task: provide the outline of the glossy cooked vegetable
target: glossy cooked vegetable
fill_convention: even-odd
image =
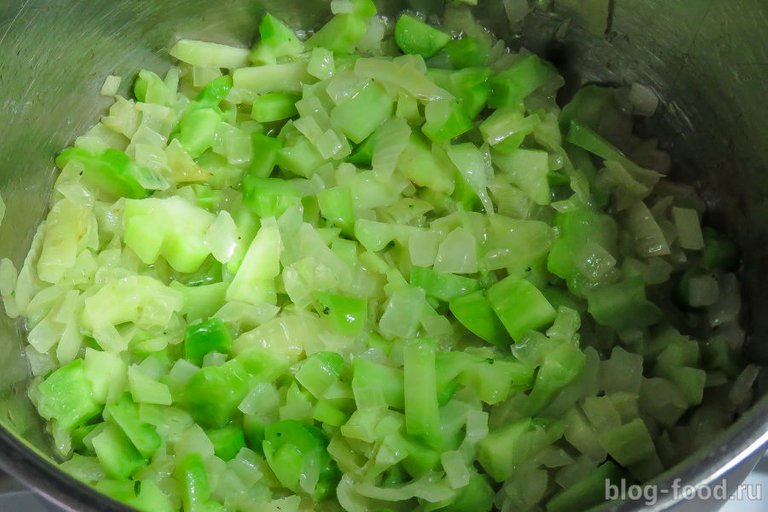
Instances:
[[[181,62],[163,77],[142,70],[133,88],[135,100],[117,96],[108,115],[55,160],[60,169],[51,208],[19,273],[9,259],[0,262],[0,290],[7,314],[26,320],[33,380],[28,393],[48,426],[63,469],[119,500],[145,511],[398,511],[583,510],[604,500],[604,480],[648,480],[705,442],[749,403],[756,367],[742,368],[737,249],[722,233],[700,224],[706,208],[693,188],[668,179],[668,158],[655,143],[632,135],[632,104],[626,91],[586,86],[561,110],[554,97],[564,82],[554,67],[531,53],[511,53],[474,22],[465,7],[450,7],[442,26],[432,26],[412,12],[391,21],[378,16],[371,0],[334,0],[332,20],[306,40],[271,14],[262,18],[259,41],[250,50],[206,42],[180,40],[169,52]]]

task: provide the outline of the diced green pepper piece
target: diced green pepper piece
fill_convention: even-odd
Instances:
[[[352,14],[359,17],[363,19],[367,19],[377,15],[378,11],[375,2],[372,0],[351,0],[352,6]]]
[[[422,128],[423,133],[429,137],[432,141],[439,143],[446,143],[468,132],[474,127],[474,123],[460,103],[454,100],[437,100],[428,103],[425,109],[425,113],[426,121]]]
[[[566,140],[572,144],[585,150],[605,160],[610,160],[622,162],[627,160],[623,153],[598,134],[585,126],[576,121],[571,121]]]
[[[210,503],[211,495],[211,491],[203,458],[199,453],[188,453],[177,463],[174,475],[179,483],[182,505],[184,511],[194,512],[203,511],[208,512],[206,506]]]
[[[541,329],[554,321],[556,314],[555,310],[536,286],[524,279],[513,276],[509,276],[488,289],[488,300],[509,334],[516,341],[520,341],[529,331]]]
[[[43,418],[56,421],[59,426],[67,430],[71,430],[97,416],[101,411],[101,406],[93,399],[91,386],[86,376],[82,358],[78,359],[52,372],[38,387],[39,397],[37,407],[38,411]]]
[[[496,492],[485,477],[473,471],[467,486],[461,489],[455,501],[451,504],[437,510],[441,512],[491,512]]]
[[[223,354],[229,354],[232,346],[232,337],[228,327],[218,318],[211,318],[211,319],[188,326],[186,330],[184,343],[185,353],[185,358],[197,366],[201,366],[205,355],[212,352],[217,352]]]
[[[704,368],[711,370],[718,370],[723,372],[730,378],[736,378],[740,371],[734,351],[728,342],[727,338],[720,336],[716,336],[705,343],[702,347],[703,351]]]
[[[554,222],[560,234],[553,244],[547,262],[548,270],[554,274],[564,279],[570,279],[581,273],[580,262],[587,258],[591,258],[595,251],[607,252],[610,256],[616,252],[618,230],[615,220],[608,215],[589,209],[584,208],[562,213],[558,213],[555,217]]]
[[[272,15],[268,13],[262,19],[259,26],[260,39],[251,52],[250,59],[255,64],[274,64],[281,58],[299,55],[303,52],[304,46],[293,30]]]
[[[233,83],[231,75],[222,75],[212,81],[200,92],[195,100],[198,105],[205,108],[211,108],[218,107],[222,101],[226,99],[232,89]]]
[[[583,125],[599,132],[602,126],[614,127],[626,123],[627,115],[618,108],[616,89],[598,85],[589,85],[579,89],[571,100],[563,109],[559,119],[561,130],[565,133],[573,120]]]
[[[490,94],[490,86],[489,81],[490,73],[487,68],[467,68],[451,73],[449,91],[457,98],[469,117],[473,119],[477,118],[486,107]]]
[[[176,511],[170,499],[159,487],[154,481],[150,480],[137,481],[127,480],[105,480],[96,483],[95,488],[99,491],[142,512],[172,512]]]
[[[233,418],[239,405],[248,392],[250,376],[239,359],[235,359],[220,366],[213,366],[204,368],[192,376],[186,386],[184,392],[185,400],[189,411],[198,423],[205,427],[216,428],[222,428]]]
[[[298,189],[290,181],[279,178],[260,178],[246,174],[243,181],[243,202],[257,215],[262,218],[281,216],[286,210],[300,203],[301,195]]]
[[[671,381],[676,385],[690,406],[699,405],[703,398],[704,387],[706,382],[706,372],[698,368],[700,356],[699,344],[692,340],[682,338],[670,342],[657,357],[654,373]]]
[[[349,186],[328,188],[317,194],[317,199],[321,214],[332,225],[341,228],[344,233],[351,234],[354,229],[355,219],[355,212],[352,192]]]
[[[142,187],[135,176],[138,165],[134,162],[123,152],[110,148],[99,154],[94,154],[82,148],[67,148],[56,157],[56,164],[61,170],[69,163],[73,161],[82,166],[83,180],[89,185],[114,198],[124,197],[128,198],[139,199],[147,197],[151,193]]]
[[[357,358],[353,364],[352,390],[359,403],[359,397],[370,390],[375,390],[381,393],[386,404],[393,409],[404,409],[404,376],[402,370],[381,364],[362,358]]]
[[[446,302],[449,302],[456,298],[479,290],[481,286],[478,280],[462,276],[438,272],[424,267],[412,267],[410,281],[412,285],[424,289],[427,295]]]
[[[419,478],[436,469],[440,463],[440,452],[430,447],[418,440],[414,439],[409,436],[402,436],[402,445],[407,449],[408,455],[406,459],[402,463],[405,470],[414,478]]]
[[[507,347],[510,341],[506,329],[493,309],[488,299],[481,290],[451,299],[448,307],[455,318],[471,332],[484,340],[501,347]]]
[[[367,29],[367,20],[363,17],[354,14],[344,13],[335,16],[325,25],[312,36],[306,43],[309,48],[325,48],[332,51],[336,54],[351,54],[355,53],[357,45],[364,37]]]
[[[702,255],[702,262],[705,268],[711,270],[733,270],[738,266],[739,260],[739,251],[736,245],[728,238],[723,234],[713,228],[705,227],[703,229],[704,243],[705,243]]]
[[[140,420],[138,407],[133,402],[128,394],[124,394],[116,403],[105,406],[105,415],[115,423],[141,454],[141,455],[150,459],[160,447],[163,441],[153,426]]]
[[[421,187],[425,187],[436,193],[451,194],[454,190],[455,184],[450,166],[438,160],[432,150],[431,143],[418,133],[414,132],[398,163],[398,169],[412,182]]]
[[[493,108],[514,107],[519,105],[531,94],[558,75],[556,69],[550,64],[533,54],[529,54],[518,59],[510,66],[490,79],[491,87],[491,94],[489,100],[489,106]]]
[[[216,218],[213,214],[191,203],[179,196],[172,196],[164,199],[152,198],[137,200],[126,200],[123,217],[125,244],[134,251],[141,261],[148,265],[156,263],[160,256],[164,257],[170,266],[178,272],[188,274],[198,271],[210,254],[210,250],[205,242],[207,231]]]
[[[95,453],[103,469],[109,477],[117,479],[127,479],[148,463],[148,462],[134,446],[128,437],[118,428],[108,422],[101,431],[92,440]]]
[[[153,480],[144,480],[140,482],[138,497],[136,500],[128,503],[142,512],[174,512],[175,508],[171,500],[159,486]]]
[[[490,45],[486,39],[470,36],[466,36],[459,39],[451,41],[445,46],[445,51],[452,66],[457,69],[485,67],[488,63],[491,49]]]
[[[552,401],[558,393],[574,382],[584,369],[586,362],[586,356],[578,347],[567,343],[564,343],[546,352],[543,362],[536,375],[536,379],[533,389],[530,394],[530,405],[532,413],[536,414]]]
[[[391,117],[393,110],[394,102],[385,89],[376,82],[370,82],[357,94],[337,105],[331,112],[331,122],[334,127],[340,130],[355,144],[360,144],[374,133],[376,129]]]
[[[502,482],[508,479],[521,464],[536,454],[540,450],[556,441],[562,436],[563,428],[559,423],[533,418],[524,418],[492,432],[478,443],[478,452],[477,459],[490,476],[497,482]]]
[[[339,427],[346,423],[349,419],[349,415],[343,410],[332,403],[333,401],[321,400],[315,405],[312,418],[317,421],[331,427]]]
[[[216,132],[221,122],[221,116],[214,108],[194,108],[185,113],[180,120],[178,128],[178,139],[182,146],[189,154],[193,158],[198,158],[214,144]]]
[[[174,93],[157,74],[148,70],[141,70],[137,79],[134,85],[134,93],[138,101],[146,103],[155,104],[169,107],[173,105],[175,98]]]
[[[326,292],[316,292],[314,295],[322,307],[322,314],[328,318],[335,331],[346,336],[354,336],[362,332],[367,322],[368,310],[368,301],[365,299]]]
[[[235,359],[248,373],[260,382],[270,382],[274,381],[286,373],[292,361],[263,348],[254,348],[238,355]]]
[[[442,442],[438,399],[437,395],[435,358],[436,344],[433,339],[415,338],[407,341],[404,347],[404,379],[405,401],[405,421],[408,434],[421,440],[433,447],[439,447]]]
[[[576,483],[562,490],[548,501],[546,507],[547,512],[572,512],[578,510],[588,510],[606,501],[606,484],[619,481],[624,475],[620,468],[612,462],[608,461],[587,475]]]
[[[296,380],[316,398],[320,399],[331,386],[340,380],[342,374],[345,369],[346,364],[342,356],[334,352],[317,352],[304,361],[301,367],[296,373]]]
[[[328,440],[322,431],[311,425],[291,420],[287,420],[272,424],[267,427],[263,444],[264,453],[268,463],[282,485],[299,494],[305,494],[300,482],[303,476],[308,472],[305,468],[312,468],[319,473],[318,481],[311,495],[316,501],[321,501],[333,493],[339,480],[340,475],[335,463],[327,451]]]
[[[657,322],[662,318],[661,310],[647,299],[644,282],[638,277],[632,277],[622,282],[595,290],[588,294],[588,311],[599,324],[613,328],[619,331],[631,328],[642,328]]]
[[[524,111],[516,107],[508,107],[497,110],[481,123],[479,127],[480,131],[483,136],[485,141],[492,146],[496,146],[503,145],[501,153],[506,154],[511,152],[506,150],[513,144],[519,146],[520,142],[535,129],[536,125],[540,122],[537,116],[525,116]],[[504,146],[504,142],[509,142],[513,138],[514,142]],[[549,172],[548,161],[546,167]]]
[[[282,148],[282,142],[278,139],[257,132],[252,135],[253,159],[248,170],[248,174],[257,178],[268,178],[272,173],[277,163],[280,152]]]
[[[287,139],[279,153],[277,163],[281,170],[286,171],[307,178],[311,177],[317,169],[321,167],[326,161],[312,143],[305,137],[297,132],[297,134]]]
[[[656,454],[656,449],[650,434],[641,417],[636,419],[618,428],[605,432],[599,434],[599,439],[601,443],[611,457],[624,467],[645,461]]]
[[[209,317],[221,309],[225,302],[226,293],[229,283],[223,282],[205,285],[193,286],[186,286],[178,282],[173,282],[170,287],[179,291],[184,295],[184,306],[181,312],[186,317],[188,321],[196,321]]]
[[[263,420],[255,416],[247,415],[243,417],[243,428],[246,444],[248,448],[258,453],[263,453],[263,443],[266,426]]]
[[[347,162],[351,163],[359,167],[370,168],[372,165],[373,152],[376,144],[376,137],[374,135],[369,137],[359,145],[354,150],[350,157],[347,158]]]
[[[253,119],[261,123],[267,123],[285,120],[293,117],[298,114],[296,103],[301,97],[296,94],[281,92],[273,92],[259,96],[253,100],[251,115]]]
[[[71,432],[72,446],[75,451],[81,453],[92,454],[92,446],[90,446],[90,436],[98,426],[94,424],[89,425],[85,425],[77,427]],[[89,440],[86,442],[86,437]]]
[[[420,55],[425,58],[430,58],[438,52],[451,41],[451,35],[440,30],[413,16],[406,14],[402,14],[398,20],[395,27],[395,40],[397,45],[404,53],[409,54]]]
[[[460,373],[460,383],[473,389],[481,401],[490,405],[495,405],[507,399],[513,388],[517,390],[527,390],[532,386],[534,379],[535,366],[504,359],[500,357],[492,358],[472,357],[465,361]]]
[[[215,455],[222,460],[227,461],[234,459],[242,448],[246,446],[245,441],[245,437],[242,429],[234,425],[230,425],[222,428],[207,431],[207,434],[214,447]]]

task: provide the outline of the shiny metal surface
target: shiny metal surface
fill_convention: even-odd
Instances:
[[[521,37],[511,35],[501,0],[479,0],[478,15],[514,45],[524,45],[559,62],[571,78],[586,82],[628,83],[641,82],[653,88],[664,99],[665,109],[651,121],[649,129],[670,143],[676,161],[684,164],[679,173],[703,186],[716,209],[715,221],[724,223],[745,248],[744,278],[748,310],[745,322],[750,335],[749,354],[756,362],[768,362],[768,315],[761,315],[768,303],[768,153],[768,4],[763,0],[614,0],[606,21],[607,33],[585,26],[576,1],[554,1],[557,13],[538,12],[527,17]],[[0,189],[9,209],[0,232],[0,253],[20,265],[37,223],[42,219],[53,176],[52,156],[96,120],[108,103],[97,95],[105,75],[124,75],[124,92],[140,67],[160,71],[169,65],[165,50],[177,37],[190,36],[219,42],[249,44],[259,16],[267,9],[298,27],[312,29],[328,17],[328,0],[35,0],[3,0],[0,9]],[[20,353],[20,328],[2,319],[0,323],[0,380],[4,396],[0,408],[0,465],[69,511],[125,510],[58,471],[45,458],[47,450],[41,427],[22,392],[27,367]],[[730,474],[737,483],[757,460],[755,456],[768,443],[768,398],[763,398],[714,444],[665,474],[659,485],[670,486],[678,477],[685,484],[716,482]],[[440,10],[441,0],[387,1],[389,13],[409,6],[426,10]],[[672,504],[663,500],[651,510],[667,510]],[[614,508],[621,511],[638,509],[638,505],[626,504]],[[563,23],[570,19],[570,30],[563,34]]]

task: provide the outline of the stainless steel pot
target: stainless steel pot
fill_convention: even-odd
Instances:
[[[683,175],[703,186],[717,213],[745,249],[744,275],[750,357],[757,362],[768,362],[768,315],[762,315],[768,304],[768,91],[768,4],[763,0],[613,0],[603,20],[582,16],[583,6],[601,1],[554,0],[555,13],[538,12],[528,16],[522,26],[522,36],[514,36],[505,9],[513,11],[515,1],[480,0],[477,15],[514,46],[523,45],[558,61],[572,79],[583,82],[644,83],[661,94],[665,107],[651,122],[652,131],[668,142],[677,162],[684,163]],[[53,155],[94,122],[108,103],[97,95],[105,75],[116,74],[131,78],[140,67],[161,71],[170,64],[165,51],[177,37],[186,36],[247,45],[261,14],[267,9],[297,27],[315,28],[329,15],[327,0],[6,0],[0,2],[0,188],[9,208],[0,233],[0,254],[21,263],[36,225],[43,217],[53,178]],[[3,385],[0,406],[0,467],[67,510],[87,512],[126,509],[60,472],[48,459],[49,452],[40,424],[23,393],[28,368],[19,350],[23,341],[18,325],[0,319],[0,381]],[[732,487],[743,479],[768,444],[768,397],[764,397],[714,443],[659,478],[660,489],[671,489],[676,479],[679,485],[710,485],[726,478]],[[407,7],[430,11],[441,10],[442,0],[395,0],[380,3],[390,14]],[[672,495],[661,492],[659,504],[644,510],[701,509],[696,503],[675,503]],[[641,510],[643,504],[629,503],[613,507],[618,510]],[[570,18],[570,31],[562,30]]]

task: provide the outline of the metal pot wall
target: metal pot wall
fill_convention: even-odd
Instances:
[[[768,4],[763,0],[615,0],[609,3],[604,20],[580,12],[588,2],[554,0],[555,13],[538,12],[527,17],[521,27],[510,27],[507,16],[516,3],[508,0],[480,0],[477,15],[513,46],[522,45],[558,61],[574,82],[642,83],[653,88],[662,98],[665,106],[647,127],[669,145],[684,177],[702,185],[717,214],[715,221],[724,223],[744,248],[744,276],[749,355],[756,362],[768,362],[768,315],[761,314],[768,306],[768,147]],[[181,36],[247,45],[263,12],[267,9],[296,27],[317,28],[329,14],[329,0],[8,0],[0,2],[0,189],[9,209],[0,232],[0,253],[20,264],[29,246],[33,231],[44,215],[54,175],[52,156],[97,119],[109,102],[97,95],[105,75],[125,75],[124,91],[139,68],[161,71],[170,64],[164,49]],[[28,366],[21,355],[22,331],[3,317],[0,321],[0,467],[67,510],[88,511],[128,510],[62,473],[48,459],[49,452],[41,425],[23,392]],[[717,441],[659,478],[660,489],[717,482],[728,476],[729,486],[742,481],[768,443],[768,397],[763,398]],[[428,0],[379,2],[391,14],[407,7],[438,12],[444,2]],[[660,503],[644,510],[666,510],[675,505],[701,510],[700,504],[673,502],[673,494],[660,492]],[[613,508],[624,510],[642,510],[642,503],[627,503]],[[570,19],[570,31],[562,30],[566,19]]]

